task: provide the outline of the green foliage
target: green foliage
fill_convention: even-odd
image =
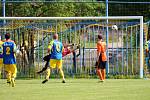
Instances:
[[[114,2],[113,4],[109,4],[109,15],[112,16],[144,16],[144,20],[146,21],[150,20],[149,15],[150,17],[150,9],[149,11],[150,4],[141,4],[143,3],[139,4],[135,3],[136,4],[131,3],[127,4],[128,3],[117,3],[115,4]],[[147,0],[119,0],[122,1],[126,2],[128,1],[132,2],[136,2],[138,1],[143,2]],[[148,0],[146,1],[150,2]]]
[[[72,3],[74,2],[66,3],[59,3],[53,2],[49,3],[45,2],[47,3],[42,2],[38,3],[39,2],[33,3],[29,3],[25,2],[27,3],[6,3],[6,16],[26,16],[30,17],[33,16],[42,17],[46,16],[50,17],[54,16],[57,17],[61,17],[78,16],[98,16],[98,11],[100,16],[105,15],[105,4],[103,3],[97,4],[99,3]],[[74,1],[74,0],[70,0],[72,1]]]
[[[62,3],[56,3],[56,1],[54,0],[50,0],[55,2],[51,3],[53,2],[45,2],[47,3],[42,2],[38,3],[39,2],[33,3],[27,3],[29,2],[22,3],[24,2],[16,3],[12,3],[6,2],[6,16],[29,16],[27,17],[36,16],[62,16],[60,17],[66,16],[64,17],[71,16],[105,16],[106,6],[105,8],[105,3],[99,3],[94,1],[98,1],[96,0],[84,0],[87,1],[93,1],[95,2],[93,3],[88,3],[86,2],[82,3],[78,3],[72,2],[76,0],[66,0],[65,1],[65,3],[61,2]],[[149,4],[135,4],[129,3],[131,4],[121,3],[110,3],[109,6],[109,15],[112,16],[138,16],[140,15],[144,16],[144,20],[146,21],[149,20],[150,12],[149,8],[150,6]],[[129,2],[149,2],[149,0],[120,0],[118,1]],[[3,16],[2,9],[2,2],[0,2],[0,12],[1,10],[0,16]],[[57,0],[58,2],[60,1],[64,1],[64,0]],[[115,1],[113,0],[108,0],[111,1]],[[68,3],[66,3],[68,1],[70,2]],[[43,0],[38,0],[41,1]]]

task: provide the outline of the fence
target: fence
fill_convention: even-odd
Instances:
[[[76,17],[78,18],[72,17],[32,17],[6,17],[6,19],[2,18],[0,19],[6,21],[6,23],[1,25],[0,29],[1,33],[10,32],[12,35],[12,39],[16,42],[17,46],[20,50],[20,55],[17,55],[18,77],[34,77],[36,76],[35,72],[39,70],[43,67],[45,62],[41,59],[46,55],[48,43],[52,38],[53,33],[58,32],[60,41],[67,43],[80,44],[80,48],[76,50],[76,52],[70,54],[63,58],[64,62],[63,63],[63,68],[66,74],[70,76],[85,76],[83,77],[92,76],[96,75],[95,69],[96,55],[96,43],[98,34],[103,34],[104,39],[107,43],[108,63],[107,71],[107,75],[140,75],[141,79],[143,76],[143,34],[142,30],[143,26],[142,17],[134,16],[128,17],[107,17],[109,18],[103,17]],[[112,25],[117,25],[118,30],[112,30]],[[54,70],[53,73],[57,73],[58,72]],[[106,30],[108,26],[108,34]],[[4,34],[1,34],[3,38]],[[107,21],[105,21],[108,20],[108,24]]]

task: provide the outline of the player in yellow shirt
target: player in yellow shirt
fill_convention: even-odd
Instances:
[[[6,76],[7,74],[7,84],[9,82],[12,86],[13,88],[15,85],[15,80],[17,72],[16,63],[16,58],[15,54],[17,50],[15,42],[10,39],[10,33],[6,33],[5,36],[6,39],[2,46],[3,46],[3,58],[4,68],[7,73]]]
[[[43,83],[47,82],[50,76],[50,69],[51,67],[51,69],[58,68],[60,73],[62,77],[62,83],[65,83],[65,79],[63,70],[62,69],[62,59],[63,45],[59,40],[58,42],[58,34],[55,33],[53,36],[54,41],[53,39],[48,46],[48,53],[51,54],[50,58],[50,68],[49,67],[46,72],[47,72],[46,79],[41,83]]]
[[[0,76],[1,78],[1,73],[3,65],[3,49],[2,44],[3,46],[3,41],[1,41],[1,35],[0,38]]]

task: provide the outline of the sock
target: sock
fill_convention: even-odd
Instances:
[[[15,85],[15,79],[13,78],[11,78],[12,87],[16,86]]]
[[[9,72],[7,72],[7,82],[11,82],[11,73]]]
[[[64,75],[64,73],[62,69],[59,69],[61,75],[63,79],[64,80],[65,80]]]
[[[12,73],[12,78],[16,79],[14,78],[16,78],[16,74],[18,73]]]
[[[49,67],[46,71],[46,79],[48,80],[50,76],[50,69]]]

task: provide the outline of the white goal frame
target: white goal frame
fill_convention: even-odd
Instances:
[[[104,19],[103,20],[115,19],[113,20],[118,19],[135,19],[140,20],[140,78],[143,78],[143,65],[144,67],[143,59],[144,61],[143,56],[144,58],[143,53],[143,16],[111,16],[107,17],[0,17],[0,20],[5,20],[3,21],[8,20],[16,20],[14,19],[19,20],[73,20],[77,19],[81,20],[85,20],[92,19],[90,20],[95,19],[93,20],[97,19],[95,20],[102,19],[100,20]],[[109,67],[108,68],[109,70]]]

